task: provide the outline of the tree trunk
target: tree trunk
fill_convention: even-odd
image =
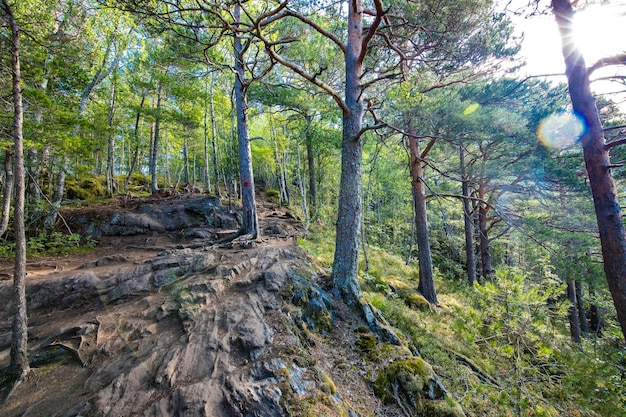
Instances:
[[[615,183],[610,170],[609,148],[605,146],[603,129],[593,95],[589,87],[589,76],[585,62],[575,43],[572,24],[574,13],[570,0],[552,0],[552,8],[562,37],[562,49],[565,63],[569,89],[569,93],[574,111],[584,120],[587,129],[581,140],[588,177],[592,192],[602,251],[605,273],[623,335],[626,339],[626,240],[621,209],[617,197]]]
[[[164,165],[165,183],[165,187],[171,187],[172,182],[171,179],[171,175],[169,163],[169,138],[167,125],[164,130],[163,139],[164,137],[164,150],[163,155]]]
[[[4,157],[4,169],[5,181],[3,189],[3,198],[2,213],[0,223],[0,237],[2,237],[6,232],[8,228],[10,213],[10,209],[15,180],[13,172],[13,156],[11,147],[7,146]]]
[[[210,88],[210,105],[211,127],[211,135],[212,157],[213,166],[214,186],[214,193],[216,196],[220,196],[219,189],[219,177],[218,154],[217,142],[216,125],[216,120],[214,108],[213,91],[213,84],[214,80],[212,78]]]
[[[478,189],[478,196],[481,201],[478,202],[478,222],[479,244],[481,267],[481,274],[484,281],[489,283],[493,278],[493,272],[491,255],[489,238],[488,237],[488,218],[489,206],[484,201],[486,198],[486,188],[484,170],[484,164],[482,170],[481,179]],[[483,158],[487,158],[485,154]]]
[[[423,174],[423,165],[419,143],[419,139],[409,136],[407,139],[407,145],[409,149],[409,163],[414,206],[414,219],[416,232],[419,266],[419,278],[418,291],[433,305],[437,305],[437,298],[434,281],[429,239],[429,233],[427,219],[425,189]],[[414,134],[412,126],[408,129],[410,134]]]
[[[307,197],[301,171],[301,156],[300,145],[301,144],[297,143],[297,175],[298,187],[301,197],[301,203],[303,214],[305,221],[304,227],[305,229],[305,235],[308,230],[309,224],[309,211],[307,205]]]
[[[140,119],[141,115],[141,111],[144,105],[146,96],[144,92],[141,100],[139,109],[137,111],[133,136],[135,147],[133,153],[132,161],[129,168],[124,184],[124,192],[127,196],[129,193],[129,184],[133,173],[135,169],[138,162],[140,152],[139,129]]]
[[[235,73],[235,96],[237,119],[237,133],[239,152],[239,166],[240,180],[242,192],[242,224],[241,231],[243,234],[259,236],[257,212],[256,213],[254,182],[251,151],[248,126],[248,108],[246,100],[247,86],[245,82],[244,61],[244,49],[240,37],[235,35],[234,43],[235,61],[234,65]],[[236,21],[240,22],[241,6],[235,3],[234,16]]]
[[[307,125],[305,131],[305,140],[307,156],[309,190],[308,194],[309,202],[309,206],[311,218],[315,219],[317,210],[316,166],[313,142],[313,136],[311,133],[310,128],[312,120],[312,116],[307,116],[306,121]]]
[[[570,326],[570,331],[571,337],[573,341],[579,344],[581,343],[581,333],[578,312],[576,296],[576,285],[574,280],[567,280],[567,296],[570,302],[570,306],[568,311],[568,315]]]
[[[205,79],[205,88],[203,120],[203,158],[204,162],[203,167],[203,183],[205,188],[209,193],[211,190],[211,184],[209,168],[209,145],[208,122],[208,114],[209,110],[207,104],[207,100],[209,92],[208,89],[208,84]],[[212,110],[212,97],[210,97],[211,108]],[[211,84],[211,94],[212,92],[212,82]]]
[[[157,171],[158,149],[160,145],[159,141],[160,137],[161,108],[162,98],[162,81],[159,81],[157,89],[157,99],[155,120],[154,127],[154,134],[151,142],[150,153],[149,168],[151,176],[151,193],[155,194],[159,191],[158,184]]]
[[[359,239],[362,211],[362,142],[359,136],[361,132],[363,112],[361,74],[362,76],[362,62],[359,58],[361,54],[363,26],[362,19],[363,7],[362,0],[354,0],[349,2],[348,18],[348,36],[345,55],[346,80],[345,91],[345,109],[343,109],[343,124],[340,184],[339,188],[335,251],[332,272],[333,282],[336,288],[342,292],[347,303],[352,304],[359,303],[361,298],[361,292],[358,280],[358,267]]]
[[[66,173],[66,168],[69,164],[69,159],[67,155],[63,155],[59,164],[59,171],[54,183],[51,204],[51,208],[49,214],[44,221],[44,226],[48,229],[52,230],[54,228],[62,202],[64,194],[64,190]]]
[[[476,262],[474,248],[474,240],[473,231],[474,225],[472,219],[472,211],[470,203],[470,199],[469,180],[466,173],[465,158],[465,151],[464,146],[462,143],[459,148],[460,168],[460,172],[462,180],[462,201],[464,217],[465,244],[466,256],[466,267],[468,282],[472,287],[476,279]]]
[[[109,105],[108,118],[107,120],[109,129],[110,129],[107,150],[106,184],[106,190],[107,196],[112,197],[116,191],[114,173],[115,171],[114,166],[115,156],[114,152],[115,146],[115,135],[113,131],[115,110],[116,110],[116,100],[117,94],[116,83],[112,82],[112,87],[111,97]]]
[[[183,131],[184,138],[183,141],[183,176],[184,174],[183,182],[189,185],[190,181],[190,177],[189,154],[189,149],[188,138],[187,133],[185,128]]]
[[[589,311],[590,329],[594,336],[595,337],[602,337],[603,322],[602,311],[600,307],[596,304],[591,304]],[[593,287],[590,286],[589,292],[591,297],[593,295]]]
[[[23,142],[23,112],[20,63],[20,31],[11,7],[6,0],[2,0],[2,7],[11,32],[12,80],[12,93],[14,114],[13,119],[13,130],[15,161],[14,167],[15,189],[14,213],[15,250],[13,300],[14,304],[14,314],[12,328],[12,339],[10,353],[9,375],[16,381],[22,380],[30,371],[27,353],[27,340],[28,334],[25,286],[26,272],[26,248],[24,208],[25,204],[25,188]]]
[[[489,209],[484,203],[479,203],[478,212],[479,242],[481,261],[481,270],[483,281],[489,282],[493,280],[493,271],[491,255],[489,237],[488,239],[487,217]]]
[[[576,287],[576,296],[578,313],[579,317],[579,321],[581,332],[583,337],[588,338],[589,328],[585,305],[583,296],[582,281],[576,279],[575,283]]]

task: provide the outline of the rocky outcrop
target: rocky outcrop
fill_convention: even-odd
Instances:
[[[29,334],[30,357],[34,377],[22,383],[0,408],[0,416],[51,415],[72,417],[167,416],[351,416],[365,415],[394,416],[428,412],[429,417],[463,416],[459,407],[450,415],[444,390],[429,366],[404,346],[383,345],[368,329],[368,323],[358,313],[346,307],[327,287],[326,277],[295,244],[281,214],[274,211],[263,220],[266,231],[273,223],[278,233],[244,248],[213,246],[209,244],[181,246],[136,258],[128,250],[85,261],[81,267],[28,280]],[[184,215],[188,226],[199,211],[212,207],[210,198],[181,206],[143,208],[121,217],[146,216],[149,229],[182,227],[178,220],[164,218]],[[0,282],[0,370],[7,365],[10,345],[11,282]],[[209,229],[206,218],[196,227]],[[104,225],[105,221],[90,221],[85,223]],[[374,396],[374,387],[384,401]]]
[[[282,346],[291,346],[285,351],[296,352],[302,348],[299,334],[323,316],[324,326],[329,327],[333,300],[313,281],[317,275],[312,265],[293,247],[286,248],[267,246],[233,253],[209,248],[167,250],[139,264],[130,264],[124,256],[108,256],[86,264],[75,273],[34,283],[27,289],[31,314],[55,310],[84,310],[71,326],[45,334],[45,329],[32,328],[39,341],[32,345],[33,367],[50,366],[75,359],[92,370],[84,383],[87,398],[75,404],[59,404],[59,415],[121,416],[126,415],[164,416],[277,416],[288,415],[284,391],[289,389],[292,400],[316,392],[316,375],[307,376],[308,368],[295,366],[282,349],[276,349],[276,333]],[[10,303],[1,306],[2,317],[7,318],[11,310]],[[9,299],[9,285],[0,287],[0,295]],[[300,291],[307,294],[306,299],[293,295]],[[351,409],[335,398],[336,406]],[[6,333],[0,341],[7,343]]]
[[[81,209],[68,210],[64,213],[69,227],[74,231],[97,238],[104,236],[125,236],[169,232],[182,233],[190,236],[199,235],[210,238],[214,229],[236,229],[240,226],[237,215],[224,208],[217,197],[208,196],[197,198],[181,198],[142,204],[134,210],[100,209],[98,215],[94,216],[92,212]]]

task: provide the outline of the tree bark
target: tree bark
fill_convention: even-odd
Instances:
[[[407,139],[407,145],[409,149],[409,162],[414,208],[414,218],[418,251],[419,269],[419,278],[418,291],[433,305],[437,305],[437,298],[434,281],[429,239],[429,232],[427,218],[425,188],[423,174],[423,165],[419,143],[419,139],[409,136]],[[412,126],[408,130],[410,134],[414,134]]]
[[[569,0],[552,0],[552,7],[562,40],[562,48],[566,69],[570,97],[574,111],[585,121],[586,131],[580,139],[589,181],[591,187],[601,244],[605,273],[623,335],[626,339],[626,240],[621,209],[618,201],[615,183],[610,170],[609,148],[605,146],[604,132],[594,98],[589,88],[589,76],[585,62],[573,39],[573,29],[571,23],[575,14]]]
[[[362,210],[362,142],[359,137],[362,127],[363,110],[361,77],[363,72],[361,55],[363,26],[362,19],[363,7],[362,0],[354,0],[349,2],[348,17],[348,37],[346,45],[345,60],[346,77],[345,92],[345,108],[343,108],[343,125],[341,159],[341,172],[339,189],[335,252],[332,271],[333,282],[336,288],[342,292],[347,303],[352,304],[360,302],[361,292],[358,280],[358,266],[359,240]]]
[[[604,322],[603,317],[603,313],[600,307],[596,304],[591,304],[589,311],[590,329],[594,336],[595,337],[602,337],[602,330],[604,326],[603,323]],[[590,296],[593,296],[593,287],[590,286]]]
[[[570,302],[570,306],[568,311],[568,315],[570,326],[570,331],[571,337],[573,341],[579,344],[581,343],[581,332],[579,319],[578,312],[578,305],[576,297],[576,285],[574,280],[568,280],[567,283],[567,290],[566,290],[568,299]]]
[[[251,150],[249,138],[248,119],[248,109],[246,95],[248,86],[245,82],[244,61],[244,50],[240,36],[235,34],[234,41],[235,63],[234,61],[235,77],[235,95],[237,126],[237,133],[239,152],[239,166],[240,180],[242,192],[242,222],[241,233],[248,235],[259,236],[257,212],[256,213],[254,182]],[[239,22],[241,17],[241,7],[239,3],[235,3],[234,14],[236,22]]]
[[[220,195],[219,190],[219,175],[218,156],[217,137],[216,120],[214,108],[213,91],[213,80],[211,80],[210,93],[210,106],[211,128],[211,135],[212,157],[213,170],[214,182],[214,193],[217,197]]]
[[[189,149],[188,136],[185,128],[183,131],[184,138],[183,139],[183,176],[184,174],[183,182],[189,185],[190,181],[190,174],[189,153]]]
[[[151,178],[151,193],[155,194],[159,191],[158,184],[157,171],[158,149],[160,145],[160,129],[161,117],[162,91],[162,81],[159,80],[157,91],[157,96],[156,111],[154,127],[154,134],[151,143],[150,152],[149,167]]]
[[[576,293],[577,307],[581,332],[583,337],[587,338],[589,331],[589,326],[586,311],[583,295],[582,281],[576,279],[575,283],[576,287]]]
[[[23,109],[21,83],[20,56],[20,29],[14,16],[13,11],[7,0],[2,0],[2,6],[11,34],[12,79],[13,119],[13,132],[15,159],[14,167],[15,189],[14,213],[15,250],[13,299],[14,305],[14,313],[12,327],[12,339],[10,353],[9,375],[16,381],[22,380],[30,371],[27,349],[27,340],[28,334],[25,286],[26,274],[26,253],[25,218],[24,210],[25,204],[25,179],[23,145]]]
[[[481,274],[484,281],[489,282],[493,280],[493,267],[491,264],[491,248],[489,244],[489,231],[487,227],[487,216],[489,212],[489,207],[485,204],[479,201],[478,206],[478,227],[480,255]],[[481,200],[485,198],[484,186],[482,184],[479,188],[478,196]]]
[[[474,225],[472,219],[472,211],[470,203],[470,199],[469,180],[467,176],[465,162],[465,151],[464,144],[459,145],[460,172],[462,180],[462,201],[464,217],[465,246],[466,252],[466,267],[468,282],[472,287],[476,279],[476,262],[474,248],[474,240],[473,231]]]
[[[302,178],[301,165],[301,156],[300,145],[301,144],[297,143],[297,175],[298,187],[301,197],[301,205],[305,221],[305,226],[304,224],[305,231],[305,235],[308,230],[309,226],[309,210],[307,206],[307,197],[305,188],[304,183]]]
[[[69,159],[67,155],[63,155],[59,164],[60,168],[54,183],[50,211],[44,222],[44,226],[48,229],[53,229],[56,223],[59,211],[60,211],[65,189],[66,168],[69,164]]]
[[[110,97],[108,116],[107,120],[109,129],[110,129],[107,150],[106,184],[106,190],[107,196],[112,197],[116,191],[114,174],[115,170],[114,167],[115,155],[114,151],[115,147],[115,135],[112,130],[114,125],[114,118],[116,107],[117,90],[115,80],[112,84],[111,99]]]
[[[135,143],[132,159],[124,184],[124,192],[127,196],[129,193],[129,184],[133,173],[135,169],[139,159],[140,148],[139,141],[139,128],[141,115],[141,111],[144,105],[146,96],[144,93],[142,97],[139,108],[136,115],[134,130],[133,136]]]
[[[8,228],[10,213],[10,209],[15,180],[13,172],[13,155],[11,147],[8,145],[4,155],[4,169],[5,181],[3,189],[3,198],[2,213],[0,223],[0,237],[2,237],[6,232]]]
[[[305,131],[305,140],[307,156],[308,174],[308,178],[309,192],[308,192],[310,216],[315,220],[317,207],[316,167],[313,140],[313,136],[310,129],[312,118],[311,116],[305,116],[306,122],[307,123]]]
[[[207,105],[207,99],[211,100],[210,101],[210,107],[212,111],[212,97],[209,98],[208,84],[205,79],[204,103],[203,122],[203,161],[204,159],[203,168],[203,183],[205,188],[207,192],[211,192],[211,182],[209,168],[209,145],[208,122],[208,117],[209,109]],[[212,92],[212,82],[211,84],[211,94]]]

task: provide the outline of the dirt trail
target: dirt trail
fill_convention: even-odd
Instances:
[[[189,215],[195,200],[180,208],[180,202],[170,201],[148,209],[138,206],[124,212],[117,207],[114,214],[127,216],[117,224],[126,229],[148,225],[150,233],[101,237],[101,243],[94,254],[44,259],[29,264],[28,281],[30,353],[34,370],[31,375],[0,408],[1,416],[279,416],[302,414],[312,398],[326,398],[314,407],[323,415],[372,415],[386,415],[386,411],[357,372],[362,360],[354,351],[354,329],[364,324],[324,291],[325,276],[295,244],[299,228],[289,210],[263,201],[258,208],[263,239],[258,242],[235,241],[221,247],[210,243],[229,230],[214,224],[217,218],[226,227],[229,213],[221,211],[197,226],[171,232],[163,219],[157,221],[146,215],[161,210],[170,221],[173,212]],[[0,305],[0,369],[8,364],[11,302]],[[0,299],[10,300],[10,281],[0,282]],[[75,219],[88,217],[86,210],[67,214]],[[103,219],[106,210],[96,210]]]

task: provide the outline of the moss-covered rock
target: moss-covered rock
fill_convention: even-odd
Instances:
[[[435,375],[431,366],[420,357],[404,360],[399,360],[392,363],[385,369],[380,372],[374,384],[375,394],[386,403],[390,403],[395,402],[393,388],[394,385],[400,388],[410,397],[421,397],[425,386],[430,376]]]
[[[87,200],[104,196],[106,191],[104,186],[98,178],[92,177],[88,177],[80,181],[66,180],[65,189],[66,197],[71,200]]]
[[[408,359],[403,359],[392,362],[387,368],[381,370],[374,384],[374,390],[377,396],[387,404],[396,403],[401,403],[404,409],[409,411],[411,416],[444,417],[459,417],[464,416],[462,409],[450,398],[446,394],[445,390],[433,370],[431,365],[418,356]]]
[[[443,400],[436,400],[424,401],[423,417],[466,417],[460,405],[451,398],[447,397]]]
[[[431,306],[427,299],[420,294],[416,292],[408,292],[404,294],[403,293],[402,297],[406,304],[410,307],[420,310],[425,311],[430,310]]]

